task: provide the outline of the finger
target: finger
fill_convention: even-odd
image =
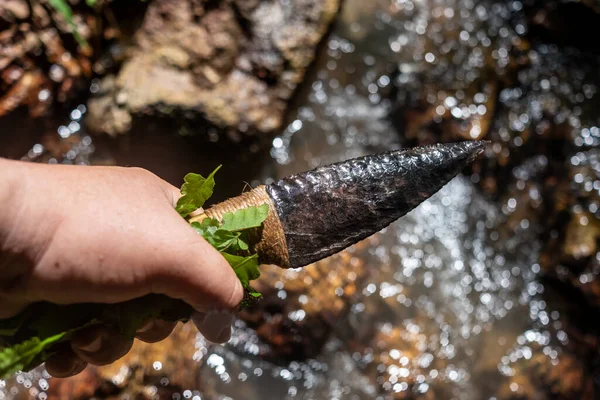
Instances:
[[[231,338],[231,328],[234,318],[232,313],[225,311],[211,311],[207,313],[200,312],[192,314],[192,320],[202,335],[209,341],[215,343],[225,343]]]
[[[177,322],[171,322],[160,320],[151,320],[140,329],[137,331],[136,336],[138,339],[148,343],[153,343],[158,342],[165,339],[170,335],[177,324]]]
[[[174,186],[171,185],[165,182],[166,184],[164,190],[167,197],[170,201],[171,202],[173,207],[176,207],[178,201],[181,196],[182,196],[180,190]]]
[[[45,368],[50,375],[56,378],[66,378],[77,374],[83,371],[86,367],[87,363],[77,356],[72,350],[68,348],[50,357],[45,364]]]
[[[25,309],[28,305],[28,303],[24,301],[15,300],[11,299],[7,299],[3,297],[0,297],[0,319],[7,319],[13,317],[17,315]]]
[[[234,271],[221,254],[217,251],[194,231],[187,222],[182,219],[182,238],[167,249],[169,254],[161,254],[165,257],[164,267],[156,271],[151,283],[153,292],[164,294],[172,298],[181,299],[199,311],[207,311],[212,308],[227,309],[235,309],[243,299],[243,288]]]
[[[75,354],[84,361],[93,365],[107,365],[119,359],[128,353],[133,344],[133,340],[124,339],[121,334],[104,326],[93,326],[77,332],[73,337],[71,344],[72,349]]]

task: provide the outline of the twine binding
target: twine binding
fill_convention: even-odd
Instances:
[[[269,209],[269,213],[261,228],[248,232],[248,237],[252,250],[258,254],[261,264],[273,264],[283,268],[290,268],[287,245],[284,232],[276,209],[272,200],[266,191],[264,184],[252,190],[213,206],[205,211],[201,214],[192,218],[189,222],[199,222],[208,217],[217,219],[221,221],[224,214],[253,206],[259,206],[267,203]]]

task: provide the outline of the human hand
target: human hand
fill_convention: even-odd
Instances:
[[[174,207],[180,195],[179,190],[146,170],[136,168],[42,165],[0,159],[0,262],[0,319],[13,317],[30,304],[39,301],[66,304],[89,302],[96,303],[117,303],[152,293],[160,293],[186,302],[196,310],[193,320],[205,338],[216,343],[229,340],[233,317],[230,312],[242,301],[243,288],[228,263],[177,214]],[[106,326],[82,329],[73,337],[70,348],[50,358],[46,363],[47,372],[56,377],[71,376],[82,371],[87,364],[102,365],[111,363],[127,353],[132,345]],[[136,337],[147,342],[156,342],[168,336],[174,327],[175,323],[153,320],[139,330]]]

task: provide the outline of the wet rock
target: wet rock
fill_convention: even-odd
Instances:
[[[511,6],[495,1],[466,2],[460,13],[444,8],[433,8],[426,26],[414,28],[414,40],[399,37],[392,45],[401,49],[414,49],[410,61],[399,52],[399,73],[395,81],[396,113],[404,116],[398,124],[412,144],[461,140],[468,137],[493,141],[485,157],[471,168],[471,179],[485,192],[499,201],[507,218],[504,230],[515,232],[537,225],[539,238],[544,243],[540,264],[545,273],[578,289],[586,307],[599,305],[597,230],[600,180],[597,148],[600,143],[597,116],[597,76],[598,60],[583,43],[581,31],[597,25],[588,21],[597,17],[596,12],[588,8],[591,2],[519,2]],[[562,22],[556,26],[544,25],[548,35],[542,33],[536,23]],[[530,12],[534,7],[546,13],[544,18],[531,16]],[[586,8],[586,18],[570,18],[581,13]],[[576,36],[560,35],[562,28]],[[571,28],[576,23],[581,29]]]
[[[566,235],[562,251],[565,255],[575,260],[580,260],[594,256],[597,252],[598,237],[600,239],[600,223],[591,213],[575,212],[571,217],[571,219],[566,229]]]
[[[143,114],[172,115],[176,111],[188,118],[205,120],[235,140],[245,135],[269,134],[280,128],[287,103],[314,57],[316,46],[325,33],[339,6],[339,0],[297,0],[288,2],[270,1],[263,2],[247,1],[214,2],[198,0],[159,0],[150,5],[142,26],[136,35],[136,46],[115,79],[103,83],[103,92],[89,102],[90,116],[88,122],[91,129],[113,135],[124,133],[130,128],[132,116]]]
[[[598,210],[600,203],[600,192],[594,187],[600,187],[600,165],[597,148],[589,151],[575,153],[569,160],[566,168],[568,172],[556,186],[551,198],[554,207],[550,210],[551,220],[549,227],[551,231],[547,236],[545,248],[541,256],[541,265],[548,275],[565,282],[569,282],[572,286],[581,290],[588,303],[600,308],[600,281],[598,277],[600,273],[600,249],[598,245],[600,238],[600,221]]]
[[[525,10],[530,28],[530,34],[538,39],[548,43],[554,43],[558,45],[578,48],[587,51],[600,55],[600,45],[595,41],[588,39],[595,36],[595,30],[600,22],[600,4],[595,0],[581,0],[579,1],[534,1],[526,4]]]
[[[101,34],[97,27],[97,17],[91,8],[78,1],[72,3],[75,7],[71,25],[46,0],[38,2],[30,6],[29,2],[18,0],[11,0],[0,3],[0,117],[20,106],[27,106],[32,116],[40,116],[47,112],[53,102],[64,102],[86,86],[92,74],[92,48],[88,45],[78,44],[71,32],[75,30],[82,41],[89,41]]]
[[[555,355],[551,350],[544,351],[542,346],[535,343],[524,351],[518,352],[517,356],[511,355],[516,361],[510,364],[510,377],[497,391],[497,398],[510,400],[546,398],[559,399],[572,399],[591,400],[597,398],[598,392],[594,385],[594,377],[590,375],[590,367],[586,364],[586,360],[567,352]]]
[[[531,46],[527,38],[518,34],[523,28],[517,15],[508,7],[496,1],[481,1],[477,2],[459,2],[463,6],[459,12],[441,5],[432,5],[426,27],[414,26],[392,43],[392,49],[398,53],[398,75],[395,82],[396,109],[405,114],[402,127],[407,138],[424,142],[477,139],[485,137],[491,127],[498,101],[498,96],[503,87],[514,82],[516,72],[531,62],[527,54]],[[515,18],[516,26],[506,26],[505,18]],[[397,12],[401,14],[407,12],[401,8]],[[404,51],[409,51],[412,57],[407,57]]]
[[[575,212],[569,210],[566,214],[570,220],[567,224],[561,223],[553,236],[549,239],[541,256],[541,265],[549,276],[568,283],[581,291],[588,304],[600,308],[600,281],[598,277],[600,273],[600,263],[598,245],[600,238],[600,224],[598,219],[591,214],[579,211],[577,206]]]
[[[105,380],[98,372],[97,368],[88,367],[74,379],[51,379],[50,390],[46,393],[49,399],[64,400],[80,400],[98,397],[105,399],[112,399],[116,400],[121,390],[109,380]]]
[[[241,313],[240,318],[251,328],[255,330],[258,336],[267,347],[262,350],[261,355],[274,359],[303,359],[317,356],[328,338],[348,312],[350,306],[359,294],[358,289],[362,281],[367,276],[363,256],[368,248],[368,241],[363,241],[348,250],[301,269],[284,270],[275,266],[264,266],[261,270],[261,277],[254,286],[263,294],[264,298],[258,305]]]
[[[362,354],[373,357],[373,361],[367,364],[365,374],[375,381],[381,392],[385,394],[391,399],[399,400],[416,398],[423,399],[435,399],[434,393],[429,391],[418,398],[418,386],[417,377],[427,372],[419,365],[423,357],[427,339],[426,335],[413,329],[406,329],[406,325],[399,327],[392,327],[389,323],[380,327],[374,339],[372,348],[367,348]]]
[[[397,86],[398,111],[409,117],[400,128],[413,127],[411,140],[427,142],[461,139],[479,124],[483,136],[494,141],[485,161],[474,167],[470,179],[486,193],[492,194],[499,203],[480,204],[476,191],[460,192],[461,184],[442,194],[445,200],[427,203],[414,227],[409,215],[398,230],[391,230],[369,245],[372,258],[355,253],[362,269],[370,269],[364,278],[357,274],[357,298],[343,296],[342,309],[335,291],[349,284],[337,282],[338,269],[330,281],[325,269],[314,272],[325,283],[311,292],[314,281],[298,271],[287,282],[277,269],[265,268],[261,290],[267,294],[264,305],[243,315],[230,346],[209,350],[223,357],[231,384],[214,391],[235,398],[284,398],[296,394],[298,398],[352,397],[358,392],[347,382],[362,386],[363,380],[353,378],[361,373],[377,393],[358,398],[426,398],[591,399],[598,394],[589,390],[598,374],[598,267],[597,234],[593,218],[598,218],[598,162],[593,153],[600,142],[597,119],[597,60],[544,45],[528,37],[518,1],[384,2],[391,14],[382,11],[374,23],[359,11],[346,9],[349,31],[329,42],[322,69],[313,85],[313,97],[298,114],[302,135],[296,135],[288,170],[348,154],[343,151],[374,151],[386,145],[380,133],[389,129],[388,125],[374,126],[384,118],[363,104],[376,104],[392,85]],[[317,354],[333,375],[318,369],[329,390],[316,394],[307,388],[316,379],[296,380],[258,363],[262,357],[277,361],[278,351],[285,359]],[[367,52],[379,44],[394,51],[385,60],[398,60],[398,77],[380,66],[379,53],[369,59],[359,41],[367,36]],[[211,370],[203,372],[204,381],[185,381],[186,388],[207,390],[221,383],[222,375]],[[140,377],[132,377],[122,390],[141,386],[137,393],[155,390]],[[368,32],[379,30],[386,23],[399,27],[389,36],[370,37]],[[240,14],[252,15],[256,2],[238,2]],[[314,304],[335,317],[328,321],[308,307],[316,296]],[[268,76],[279,64],[266,60],[261,70]],[[190,358],[174,343],[163,351]],[[339,348],[319,345],[330,335]],[[372,140],[377,144],[360,148],[355,142]],[[353,1],[369,10],[376,2]],[[254,396],[255,392],[268,385],[268,395]],[[239,388],[245,395],[231,396],[232,387]],[[347,362],[335,364],[331,352]],[[466,212],[454,207],[464,199]],[[538,261],[539,241],[545,249]],[[282,137],[284,148],[292,135]],[[284,395],[273,395],[280,385]],[[418,120],[420,107],[426,115]],[[154,368],[143,368],[151,376]],[[501,79],[494,78],[499,67]]]
[[[195,327],[191,324],[179,324],[172,334],[162,342],[151,344],[135,341],[133,348],[126,356],[117,362],[107,366],[99,367],[89,367],[81,374],[69,379],[52,379],[48,393],[48,398],[65,399],[87,399],[91,397],[97,397],[111,399],[120,399],[125,398],[136,399],[171,398],[172,393],[181,392],[189,388],[197,388],[201,386],[200,373],[203,364],[200,360],[201,356],[194,355],[197,350],[196,346],[198,333]]]

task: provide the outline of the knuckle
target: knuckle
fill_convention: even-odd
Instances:
[[[128,171],[135,176],[142,179],[158,179],[158,178],[155,174],[144,168],[138,167],[128,167]]]

